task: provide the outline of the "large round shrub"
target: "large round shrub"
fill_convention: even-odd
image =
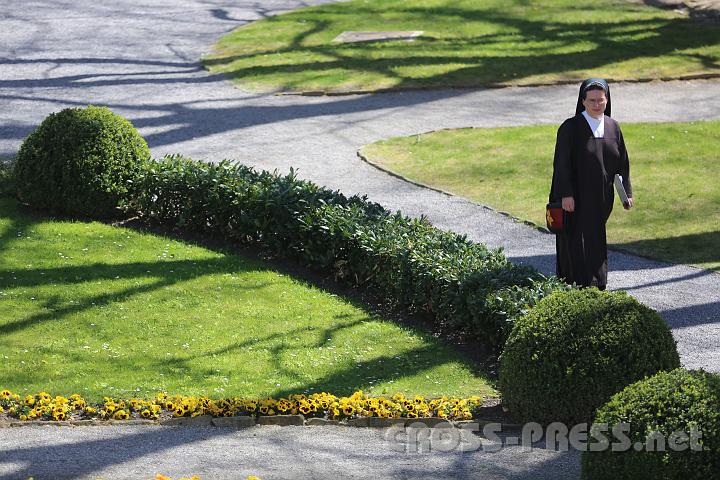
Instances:
[[[63,214],[100,217],[112,216],[120,203],[126,200],[138,175],[142,162],[150,159],[150,153],[146,142],[128,120],[103,107],[88,106],[87,108],[69,108],[50,115],[24,141],[18,153],[16,165],[16,180],[19,199],[36,207]]]
[[[679,367],[679,359],[675,343],[667,325],[658,314],[623,292],[602,292],[594,288],[554,293],[543,299],[524,316],[516,320],[500,359],[499,383],[504,404],[518,421],[533,421],[545,424],[557,421],[572,424],[591,421],[595,410],[613,395],[631,383],[662,370],[670,370]]]
[[[662,372],[653,377],[634,383],[612,397],[610,401],[599,409],[590,436],[594,451],[583,452],[582,465],[582,477],[587,480],[624,478],[666,480],[720,479],[720,375],[705,372],[677,369],[670,372]],[[611,444],[626,445],[614,452],[597,441],[602,435]],[[612,430],[630,428],[617,436],[613,435]]]

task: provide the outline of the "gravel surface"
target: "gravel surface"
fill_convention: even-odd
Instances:
[[[388,439],[394,431],[387,429],[340,427],[291,427],[259,426],[242,430],[206,427],[117,426],[113,427],[65,427],[44,426],[0,429],[0,479],[61,479],[70,478],[95,479],[149,479],[160,473],[174,478],[198,475],[202,479],[244,479],[249,475],[256,475],[264,480],[276,478],[301,479],[390,479],[446,478],[495,480],[504,479],[570,480],[578,478],[578,452],[546,450],[541,443],[529,450],[516,445],[498,449],[499,443],[483,440],[481,445],[462,444],[473,451],[438,451],[401,453],[405,445]],[[516,434],[502,436],[506,444]]]
[[[356,150],[363,145],[384,138],[446,128],[557,124],[574,112],[577,86],[408,92],[340,97],[273,96],[239,91],[221,77],[210,75],[200,67],[199,59],[216,39],[243,23],[286,10],[324,1],[158,0],[149,5],[140,0],[93,1],[87,0],[4,0],[0,28],[0,155],[14,155],[23,139],[45,116],[68,106],[105,105],[132,120],[147,140],[155,156],[177,152],[209,161],[231,158],[266,169],[299,168],[301,176],[348,193],[363,193],[386,206],[414,216],[426,214],[437,226],[468,234],[470,238],[504,249],[509,257],[553,273],[554,238],[467,200],[417,187],[387,175],[357,159]],[[417,457],[393,454],[369,431],[291,429],[279,431],[259,426],[249,434],[156,429],[95,427],[86,429],[13,429],[0,431],[0,478],[49,477],[136,478],[139,472],[167,466],[166,474],[192,473],[182,465],[204,466],[210,478],[240,478],[243,468],[266,473],[266,477],[308,477],[337,471],[346,476],[370,476],[373,468],[386,477],[432,476],[446,468],[460,476],[480,467],[492,468],[498,478],[557,478],[577,476],[577,456],[524,457],[508,454]],[[626,290],[661,313],[673,329],[684,366],[720,371],[720,275],[702,269],[670,265],[611,251],[609,287]],[[720,119],[720,81],[694,81],[611,85],[614,117],[623,122]],[[55,456],[55,443],[65,455]],[[161,446],[171,438],[171,447]]]

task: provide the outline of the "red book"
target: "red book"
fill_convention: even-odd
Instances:
[[[561,233],[566,232],[569,227],[570,213],[563,210],[560,202],[551,202],[546,205],[546,222],[548,230],[552,233]]]

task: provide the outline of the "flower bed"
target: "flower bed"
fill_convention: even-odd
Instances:
[[[390,397],[370,397],[359,390],[347,397],[339,397],[325,392],[307,395],[295,394],[280,399],[268,398],[258,399],[237,397],[213,399],[203,396],[171,396],[160,392],[152,400],[132,399],[122,400],[105,396],[102,403],[90,403],[76,393],[68,397],[56,396],[43,392],[22,396],[4,389],[0,394],[0,417],[25,421],[55,421],[100,419],[105,420],[120,420],[137,419],[156,420],[175,417],[194,417],[208,414],[214,417],[295,415],[301,413],[304,417],[343,420],[364,417],[393,418],[407,418],[432,417],[450,420],[469,420],[474,418],[483,398],[476,396],[461,399],[444,397],[429,399],[419,395],[410,398],[398,393]]]

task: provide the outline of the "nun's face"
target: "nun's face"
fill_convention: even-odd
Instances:
[[[586,98],[582,102],[589,115],[595,118],[600,118],[604,113],[607,100],[604,90],[588,90],[586,93]]]

